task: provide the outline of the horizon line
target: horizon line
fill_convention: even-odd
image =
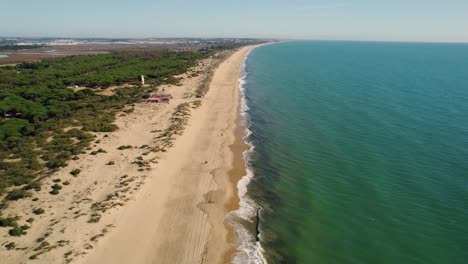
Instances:
[[[369,42],[412,43],[431,43],[438,44],[436,43],[444,44],[442,43],[451,44],[468,44],[468,40],[464,41],[444,40],[436,41],[438,40],[390,40],[368,39],[344,39],[322,38],[289,38],[281,37],[277,38],[273,37],[68,37],[40,36],[4,36],[0,35],[0,38],[21,38],[28,39],[26,38],[37,39],[71,39],[84,40],[91,39],[114,40],[138,40],[161,39],[207,39],[205,40],[214,39],[240,39],[263,40],[293,41],[328,41]]]

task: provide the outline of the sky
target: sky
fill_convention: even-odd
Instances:
[[[237,0],[57,0],[0,0],[0,36],[23,37],[73,37],[135,38],[168,37],[233,37],[352,40],[467,42],[468,42],[468,0]]]

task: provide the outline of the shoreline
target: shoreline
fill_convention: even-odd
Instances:
[[[240,96],[239,98],[238,109],[238,113],[235,122],[236,122],[234,130],[235,140],[230,146],[230,150],[232,151],[233,155],[233,165],[231,169],[228,174],[229,179],[231,180],[233,192],[234,194],[231,199],[226,202],[225,206],[227,214],[239,209],[240,205],[240,198],[237,194],[238,189],[236,184],[245,176],[247,168],[243,153],[249,148],[244,140],[245,134],[245,127],[242,123],[243,120],[240,111]],[[225,254],[224,258],[223,263],[231,263],[232,258],[238,251],[237,246],[231,246]],[[228,243],[235,245],[236,234],[233,226],[232,226],[227,223],[226,228],[228,233],[227,238]]]
[[[253,176],[253,172],[249,166],[249,157],[255,147],[247,140],[250,133],[247,113],[248,107],[245,95],[245,79],[248,74],[246,71],[246,62],[251,51],[259,47],[274,44],[270,42],[258,45],[251,49],[246,55],[242,64],[242,68],[240,73],[237,88],[239,93],[235,130],[234,128],[235,140],[230,148],[233,153],[233,167],[229,172],[229,177],[231,180],[235,195],[226,205],[227,212],[226,217],[226,227],[228,231],[228,240],[232,247],[225,253],[224,263],[267,263],[265,258],[259,241],[257,241],[258,215],[259,207],[247,196],[247,188]]]

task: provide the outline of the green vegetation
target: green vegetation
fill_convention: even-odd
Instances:
[[[6,199],[11,201],[13,200],[17,200],[26,197],[30,196],[30,195],[26,190],[22,189],[14,189],[8,193],[6,197]]]
[[[46,241],[42,241],[39,246],[34,249],[34,251],[38,251],[47,247],[50,246],[50,243]]]
[[[26,190],[30,190],[32,189],[36,191],[40,191],[41,190],[41,186],[39,182],[38,181],[35,181],[31,182],[22,189]]]
[[[53,190],[61,190],[62,188],[60,185],[56,184],[55,183],[52,187]]]
[[[33,213],[37,215],[43,214],[45,211],[45,210],[41,208],[37,208],[33,210]]]
[[[199,59],[209,56],[209,52],[140,51],[139,51],[122,51],[114,53],[90,56],[75,56],[0,68],[0,195],[9,187],[29,184],[27,188],[40,190],[40,184],[32,186],[32,181],[39,178],[48,171],[67,166],[67,161],[82,153],[96,139],[88,132],[111,132],[116,130],[117,126],[113,124],[116,113],[125,110],[125,106],[136,102],[160,84],[178,82],[173,76],[183,73],[196,64]],[[113,85],[128,85],[134,86],[115,89],[112,96],[97,95],[98,91]],[[8,199],[14,200],[27,197],[25,190],[15,189]],[[139,81],[139,75],[145,75],[146,82],[150,86],[142,88]],[[76,90],[70,89],[76,86],[87,87],[86,89]]]
[[[76,176],[81,173],[81,170],[79,169],[75,169],[71,171],[70,174],[74,176]]]
[[[59,194],[59,190],[63,189],[61,188],[63,187],[57,184],[55,184],[52,186],[52,190],[49,193],[53,195],[55,195]]]
[[[5,247],[7,250],[11,250],[15,249],[16,245],[14,242],[9,242],[9,243],[5,245]]]
[[[10,236],[20,236],[26,234],[25,230],[29,229],[31,227],[27,225],[20,226],[19,227],[16,221],[19,220],[19,217],[13,217],[15,218],[9,217],[6,218],[0,217],[0,226],[3,227],[12,227],[8,232]]]
[[[121,146],[120,146],[116,149],[121,150],[130,149],[133,147],[130,145],[123,145]]]
[[[94,155],[96,155],[100,153],[106,153],[108,152],[102,149],[98,149],[97,151],[93,151],[89,154]]]
[[[13,217],[10,217],[4,218],[0,217],[0,227],[12,227],[17,226],[17,225],[16,221],[20,219],[17,217],[11,218]]]
[[[0,50],[4,51],[15,50],[32,49],[34,49],[44,47],[43,45],[20,45],[22,46],[16,45],[0,45]]]
[[[18,236],[25,235],[27,233],[23,228],[16,226],[14,227],[8,231],[8,232],[10,236]]]

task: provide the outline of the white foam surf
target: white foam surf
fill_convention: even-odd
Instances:
[[[240,114],[242,118],[241,121],[246,129],[244,139],[245,143],[250,147],[242,154],[246,165],[246,175],[241,178],[237,184],[239,200],[239,209],[235,211],[230,212],[226,217],[227,222],[232,226],[237,236],[237,252],[232,259],[232,263],[237,264],[243,264],[247,263],[252,264],[266,264],[267,262],[263,254],[264,250],[263,250],[259,241],[256,241],[255,235],[250,232],[240,221],[247,221],[253,224],[256,218],[260,207],[250,198],[248,196],[247,191],[248,191],[247,187],[254,176],[254,173],[251,167],[250,158],[254,150],[254,146],[248,139],[252,132],[249,130],[250,122],[248,114],[249,109],[245,92],[245,86],[247,74],[246,67],[246,61],[249,55],[247,55],[244,62],[241,75],[239,80],[240,98]],[[259,237],[261,241],[261,234],[258,234]]]

